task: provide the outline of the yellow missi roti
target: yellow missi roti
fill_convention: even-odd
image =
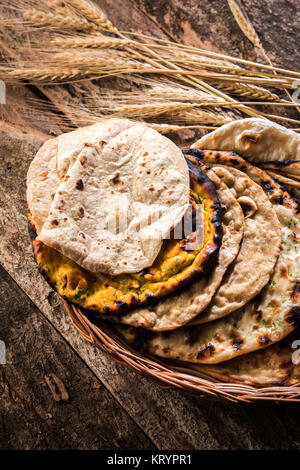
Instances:
[[[205,173],[198,167],[188,162],[190,177],[190,201],[194,217],[201,210],[203,221],[200,227],[193,227],[192,231],[186,238],[178,240],[171,236],[170,240],[164,240],[162,247],[153,265],[137,273],[112,276],[106,274],[89,272],[62,254],[35,239],[33,225],[31,232],[35,257],[40,270],[48,281],[62,297],[83,308],[104,314],[123,312],[130,308],[136,307],[164,296],[179,289],[189,281],[204,273],[206,269],[216,257],[222,241],[221,208],[214,185]],[[203,243],[194,250],[187,250],[188,243],[197,239],[199,230],[203,231],[202,237]]]

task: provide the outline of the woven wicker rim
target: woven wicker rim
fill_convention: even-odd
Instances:
[[[187,394],[208,399],[239,403],[253,403],[269,401],[278,402],[300,402],[300,383],[290,386],[256,387],[247,385],[222,382],[188,368],[184,366],[180,367],[169,364],[155,358],[145,356],[132,349],[118,336],[116,332],[105,325],[97,325],[83,314],[78,308],[64,300],[64,304],[73,324],[83,338],[111,356],[117,362],[127,366],[142,375],[149,378],[161,387],[175,389]]]

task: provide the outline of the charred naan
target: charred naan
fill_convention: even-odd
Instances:
[[[235,167],[246,174],[264,189],[275,210],[282,229],[281,247],[279,256],[268,284],[255,298],[242,308],[218,320],[198,326],[183,327],[168,333],[146,333],[140,329],[135,330],[121,325],[116,326],[127,339],[151,354],[163,357],[177,359],[189,362],[210,364],[225,361],[266,347],[281,340],[297,327],[300,323],[300,209],[296,201],[277,183],[263,171],[252,165],[239,156],[225,152],[220,152],[220,163]],[[210,164],[210,153],[213,164],[215,160],[215,152],[205,151],[202,156],[206,163]],[[256,268],[252,266],[248,269]]]
[[[145,308],[137,309],[113,319],[124,324],[145,328],[155,331],[163,331],[175,329],[187,323],[204,310],[211,300],[216,290],[220,284],[226,270],[238,255],[239,249],[243,234],[244,222],[243,214],[240,206],[236,198],[225,184],[218,178],[214,172],[191,156],[187,156],[188,160],[194,164],[199,165],[206,173],[214,184],[222,207],[223,233],[223,238],[216,265],[212,267],[211,271],[205,276],[192,282],[181,291],[165,298],[153,305],[149,305]]]

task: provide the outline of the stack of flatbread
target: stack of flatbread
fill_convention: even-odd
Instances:
[[[27,178],[27,194],[30,229],[35,257],[40,271],[59,294],[98,322],[107,323],[134,348],[144,353],[166,359],[179,367],[187,366],[221,380],[259,385],[293,384],[300,380],[300,367],[295,359],[295,350],[300,323],[300,154],[300,138],[298,134],[266,120],[253,118],[232,122],[203,137],[189,149],[182,151],[168,139],[143,124],[123,119],[112,119],[51,139],[43,145],[30,166]]]

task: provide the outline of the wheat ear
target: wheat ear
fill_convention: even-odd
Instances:
[[[235,0],[227,0],[228,4],[233,15],[236,21],[240,28],[248,39],[252,42],[252,44],[260,49],[263,49],[259,38],[246,13],[244,9],[240,3]]]
[[[76,16],[70,15],[54,14],[50,12],[46,13],[40,11],[32,10],[27,9],[22,12],[24,19],[36,24],[43,25],[48,25],[53,26],[57,28],[61,28],[65,29],[87,31],[94,31],[97,27],[83,18],[79,18]]]
[[[277,95],[264,88],[253,85],[237,82],[228,82],[219,80],[221,81],[209,81],[212,85],[225,91],[232,94],[243,97],[247,97],[264,101],[275,101],[277,102],[281,100]]]
[[[66,4],[74,8],[83,15],[91,20],[96,24],[102,29],[105,29],[111,32],[116,33],[119,31],[115,28],[111,22],[106,16],[101,9],[94,4],[88,0],[66,0]]]
[[[264,49],[256,32],[242,5],[235,0],[227,0],[229,6],[236,21],[243,32],[247,38],[251,41],[253,45],[259,48],[267,62],[273,67],[272,61],[270,59]],[[286,88],[285,91],[290,100],[295,104],[295,102],[289,91]],[[298,112],[300,113],[300,108],[297,107]],[[276,75],[275,71],[272,72]]]
[[[90,38],[79,37],[69,38],[56,38],[53,40],[53,44],[66,48],[110,48],[112,49],[117,48],[121,48],[130,43],[130,40],[125,40],[114,38],[99,37],[95,36]]]

